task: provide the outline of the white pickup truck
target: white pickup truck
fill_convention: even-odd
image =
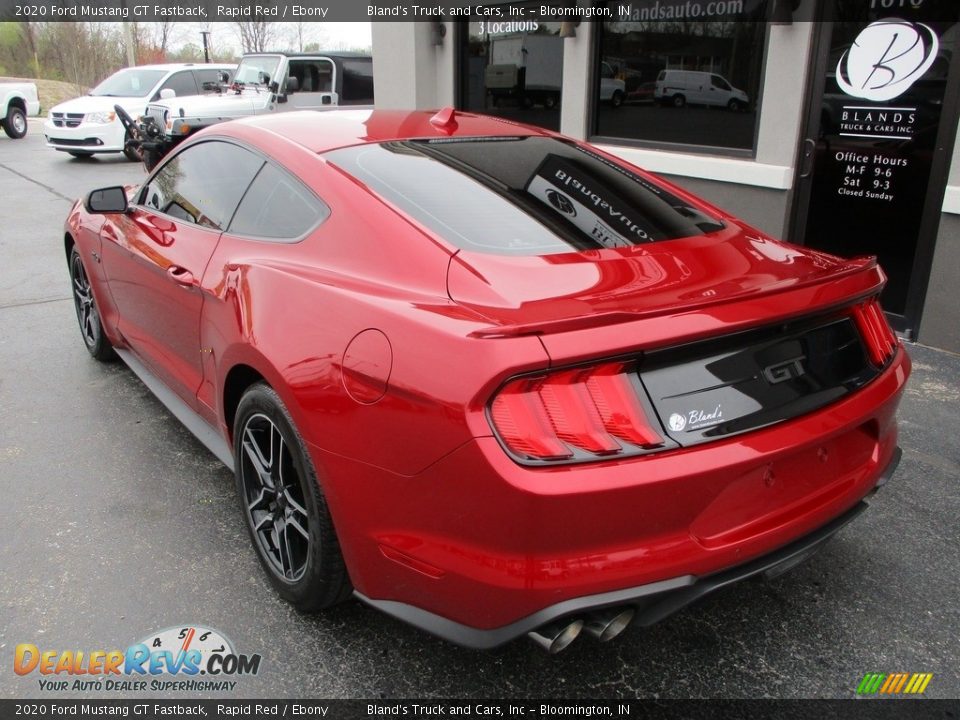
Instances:
[[[27,132],[27,117],[39,115],[40,106],[36,84],[29,82],[1,82],[0,87],[0,124],[8,137],[15,139],[23,138]]]

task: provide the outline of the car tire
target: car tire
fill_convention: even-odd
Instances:
[[[624,95],[621,91],[617,90],[612,95],[610,100],[610,104],[614,109],[618,108],[622,106],[624,101]]]
[[[19,107],[11,105],[8,109],[6,116],[2,123],[5,134],[12,139],[22,139],[27,133],[28,127],[27,118],[25,112]]]
[[[686,97],[680,94],[675,94],[677,95],[672,96],[671,102],[673,107],[680,108],[684,107],[686,104]]]
[[[743,107],[741,102],[735,99],[731,99],[727,104],[727,108],[732,112],[739,112]]]
[[[110,342],[103,331],[102,323],[93,294],[91,285],[79,251],[75,245],[71,250],[69,262],[70,277],[76,314],[82,337],[86,348],[92,357],[99,361],[104,362],[115,359],[116,355]]]
[[[256,383],[245,392],[238,405],[234,425],[234,456],[236,484],[242,513],[257,556],[278,594],[302,612],[318,612],[349,598],[352,589],[330,513],[305,444],[278,394],[266,383]]]

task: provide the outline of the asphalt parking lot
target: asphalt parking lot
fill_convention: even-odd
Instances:
[[[263,655],[260,674],[242,679],[230,697],[406,698],[644,698],[851,697],[865,672],[933,672],[926,694],[934,698],[960,698],[960,522],[960,442],[956,433],[960,383],[960,356],[913,346],[914,374],[900,412],[904,460],[897,475],[872,501],[871,508],[807,563],[771,583],[749,582],[722,591],[650,629],[632,628],[605,646],[583,636],[561,655],[549,657],[525,639],[491,652],[474,652],[444,643],[352,601],[320,617],[301,617],[273,594],[249,546],[229,472],[181,427],[123,364],[100,365],[87,356],[77,329],[62,244],[62,224],[73,198],[92,188],[140,181],[143,169],[118,157],[80,161],[46,148],[35,120],[25,141],[0,139],[0,508],[0,697],[43,697],[35,675],[20,678],[11,671],[17,643],[33,643],[44,649],[119,649],[167,627],[200,624],[222,631],[239,651]],[[84,692],[47,693],[50,697],[76,698]]]

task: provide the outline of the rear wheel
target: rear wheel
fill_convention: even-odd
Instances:
[[[3,128],[8,137],[15,139],[22,139],[27,133],[27,118],[24,110],[17,106],[11,105],[8,109],[6,116],[3,122]]]
[[[109,341],[104,334],[99,314],[92,291],[91,285],[80,255],[76,247],[72,247],[69,265],[76,313],[82,336],[86,347],[91,356],[100,361],[107,361],[114,358],[115,354]]]
[[[252,542],[260,562],[278,593],[302,612],[317,612],[346,599],[352,590],[330,514],[304,443],[277,393],[265,384],[259,383],[252,386],[243,396],[239,404],[234,425],[234,455],[236,479],[241,506]]]
[[[615,90],[611,97],[610,103],[613,108],[617,108],[621,107],[624,101],[624,93],[618,90]]]

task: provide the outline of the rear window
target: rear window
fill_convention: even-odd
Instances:
[[[720,222],[649,181],[573,143],[543,137],[508,137],[397,141],[346,148],[327,153],[327,159],[368,186],[374,192],[457,247],[470,251],[517,255],[544,255],[604,248],[628,247],[664,240],[701,235],[723,228]]]

